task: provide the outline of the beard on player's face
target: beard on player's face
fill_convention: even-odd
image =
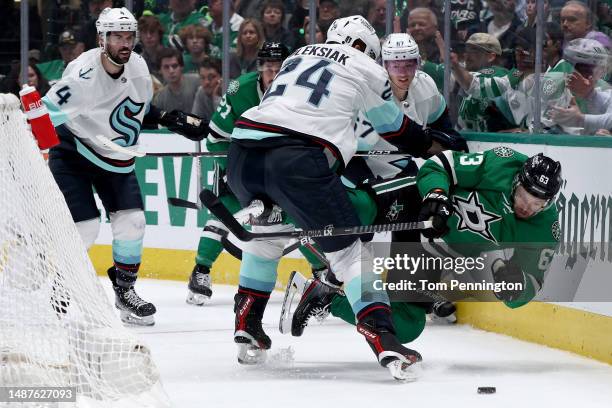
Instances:
[[[109,48],[107,52],[109,56],[115,63],[120,64],[124,64],[128,62],[130,58],[131,54],[131,49],[127,47],[122,47],[115,51]]]

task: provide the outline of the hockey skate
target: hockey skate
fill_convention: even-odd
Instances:
[[[188,292],[186,302],[193,305],[200,306],[204,305],[212,296],[210,272],[209,268],[203,265],[196,264],[192,272],[188,285]]]
[[[299,272],[293,271],[289,279],[281,311],[281,318],[279,324],[279,329],[284,335],[290,331],[293,336],[301,336],[311,316],[320,321],[324,320],[330,313],[329,308],[333,297],[339,294],[339,290],[316,279],[311,279],[307,280]]]
[[[128,288],[117,286],[113,286],[116,296],[115,305],[120,311],[120,316],[122,321],[127,324],[132,324],[142,326],[151,326],[155,324],[153,315],[156,313],[156,309],[154,305],[141,299],[135,291],[133,286]]]
[[[438,301],[433,304],[430,315],[431,322],[435,324],[439,324],[443,325],[448,324],[455,324],[457,321],[456,314],[455,316],[456,309],[455,305],[451,302],[447,301]]]
[[[364,336],[378,360],[380,364],[388,369],[393,378],[399,381],[415,381],[418,377],[418,368],[415,363],[422,361],[422,356],[417,351],[407,348],[400,344],[395,335],[386,328],[382,327],[377,327],[376,322],[372,319],[365,319],[364,321],[357,324],[357,331]]]
[[[271,345],[271,339],[267,336],[262,327],[262,320],[263,314],[268,298],[259,297],[243,293],[237,293],[234,298],[235,326],[234,341],[238,346],[238,363],[248,365],[262,364],[266,359],[266,350],[270,349]]]

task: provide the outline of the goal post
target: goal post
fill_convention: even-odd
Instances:
[[[73,387],[77,396],[76,407],[152,407],[170,407],[168,399],[161,385],[159,373],[146,346],[121,323],[96,274],[70,214],[64,198],[46,164],[30,131],[18,99],[12,94],[0,94],[0,387]]]

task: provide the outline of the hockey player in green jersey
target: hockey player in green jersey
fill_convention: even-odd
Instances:
[[[529,302],[542,287],[544,274],[552,258],[560,233],[557,210],[553,202],[562,184],[561,164],[540,153],[530,158],[507,147],[498,147],[484,152],[472,153],[445,151],[426,161],[419,171],[417,179],[418,192],[423,198],[419,220],[433,220],[433,228],[424,231],[423,236],[430,241],[439,238],[447,245],[469,243],[486,251],[516,246],[513,255],[507,260],[500,257],[491,263],[491,274],[494,282],[521,283],[523,290],[503,291],[493,293],[510,308],[519,307]],[[337,289],[313,280],[304,285],[303,295],[293,313],[291,324],[293,335],[301,335],[310,317],[322,318],[330,312],[351,324],[355,324],[355,317],[347,300]],[[409,342],[418,337],[425,325],[425,310],[416,304],[408,302],[391,302],[392,316],[400,342]],[[463,256],[475,256],[472,252]]]
[[[259,104],[261,98],[280,69],[283,61],[289,54],[287,47],[279,43],[265,42],[258,53],[258,72],[247,73],[229,83],[227,90],[209,124],[210,132],[206,141],[207,151],[228,151],[230,137],[233,130],[235,121],[248,109]],[[189,280],[187,302],[196,305],[203,305],[208,298],[212,295],[210,275],[210,268],[222,251],[221,235],[215,231],[219,229],[226,230],[222,223],[212,217],[206,223],[199,241],[196,259],[196,263]],[[224,179],[227,158],[214,158],[214,180],[213,191],[230,211],[235,212],[240,209],[240,205],[232,193],[227,189]]]
[[[532,299],[542,286],[544,274],[554,252],[560,233],[557,210],[553,201],[562,184],[561,164],[540,153],[530,158],[509,148],[498,147],[488,151],[468,154],[447,151],[439,154],[426,162],[419,171],[417,182],[419,193],[424,197],[419,219],[433,219],[433,229],[424,231],[423,235],[428,238],[442,238],[447,245],[475,243],[480,250],[506,249],[514,246],[514,254],[507,260],[499,259],[492,264],[492,275],[495,282],[515,282],[523,284],[523,291],[495,292],[496,296],[512,308],[522,306]]]

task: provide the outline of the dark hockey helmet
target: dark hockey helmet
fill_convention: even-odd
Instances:
[[[542,153],[538,154],[529,158],[524,164],[518,175],[518,182],[532,195],[539,198],[549,200],[553,199],[559,191],[563,183],[561,171],[561,163],[546,156]]]
[[[266,61],[278,61],[283,62],[289,55],[289,50],[284,44],[277,42],[272,42],[266,41],[262,46],[260,50],[258,51],[257,60],[258,69],[260,69]]]

